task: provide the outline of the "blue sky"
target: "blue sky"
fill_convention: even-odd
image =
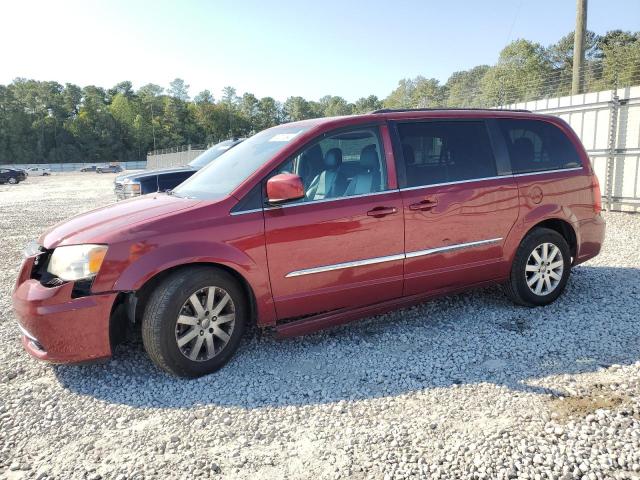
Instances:
[[[352,101],[363,95],[375,94],[383,98],[394,88],[400,78],[420,75],[437,78],[444,82],[452,72],[484,63],[494,64],[500,51],[511,39],[524,38],[548,45],[573,29],[575,18],[575,0],[531,0],[361,1],[339,0],[311,1],[204,0],[162,1],[107,0],[27,1],[15,0],[3,3],[3,25],[0,33],[0,83],[5,84],[18,77],[109,87],[122,80],[131,80],[136,88],[150,82],[165,86],[176,76],[186,79],[192,96],[206,87],[218,98],[224,85],[234,86],[240,94],[248,90],[260,97],[270,95],[281,101],[293,94],[314,100],[326,94],[340,95]],[[588,28],[600,34],[612,29],[640,30],[640,0],[589,0]]]

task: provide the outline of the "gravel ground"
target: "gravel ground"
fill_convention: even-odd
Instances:
[[[50,366],[28,358],[19,344],[10,298],[24,244],[50,225],[85,209],[112,202],[112,176],[89,173],[32,178],[17,186],[0,186],[1,227],[0,284],[0,478],[189,478],[193,477],[256,478],[494,478],[567,479],[640,478],[640,248],[640,215],[607,213],[608,231],[603,254],[574,270],[565,294],[552,306],[532,310],[511,305],[496,287],[431,302],[306,337],[279,341],[256,334],[248,336],[233,361],[218,374],[195,380],[172,379],[152,366],[139,343],[120,346],[111,362],[88,366]]]

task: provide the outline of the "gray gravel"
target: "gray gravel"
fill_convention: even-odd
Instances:
[[[215,375],[191,381],[172,378],[154,368],[138,343],[119,347],[113,360],[100,365],[54,367],[29,359],[19,343],[9,297],[24,244],[50,225],[84,209],[112,202],[111,176],[90,173],[33,178],[17,186],[0,186],[0,226],[2,233],[0,263],[0,478],[188,478],[192,477],[257,478],[419,478],[640,479],[640,248],[640,215],[607,213],[607,242],[601,256],[575,269],[565,294],[552,306],[533,310],[510,305],[497,287],[435,301],[306,337],[280,341],[254,334],[247,337],[232,363]]]

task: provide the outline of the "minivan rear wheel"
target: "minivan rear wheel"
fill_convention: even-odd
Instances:
[[[238,348],[247,317],[246,299],[242,288],[234,278],[223,270],[199,266],[179,270],[167,277],[154,291],[147,302],[142,322],[142,336],[145,349],[154,363],[159,367],[174,375],[184,377],[196,377],[215,372],[226,364]]]
[[[543,228],[536,228],[525,237],[518,248],[513,262],[509,281],[504,285],[506,294],[517,304],[528,306],[539,306],[546,305],[556,300],[564,290],[569,277],[571,265],[571,256],[569,247],[564,237],[554,230]]]

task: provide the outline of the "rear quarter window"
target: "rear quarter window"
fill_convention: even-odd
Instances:
[[[512,170],[514,174],[519,174],[581,167],[580,155],[571,141],[560,128],[552,123],[538,120],[514,119],[499,119],[499,124],[505,138],[511,161]]]

